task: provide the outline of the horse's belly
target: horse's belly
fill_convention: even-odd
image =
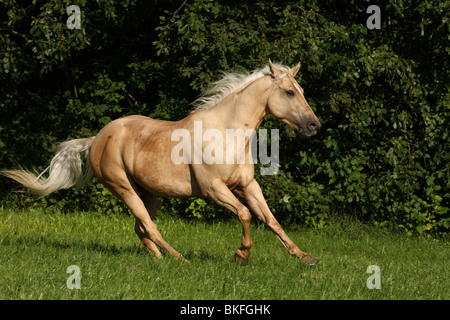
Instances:
[[[170,157],[167,156],[167,153],[157,149],[155,150],[139,154],[135,162],[132,175],[136,182],[147,190],[156,195],[166,197],[181,197],[200,196],[200,191],[189,165],[184,163],[178,164],[173,163]]]

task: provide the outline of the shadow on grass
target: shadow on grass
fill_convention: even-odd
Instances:
[[[220,262],[225,260],[229,260],[228,257],[212,252],[211,252],[204,250],[198,249],[196,250],[190,250],[186,252],[186,254],[182,255],[189,261],[209,261]],[[230,254],[230,260],[232,256],[232,255],[231,251]]]
[[[21,237],[12,239],[6,238],[1,241],[2,245],[21,246],[31,247],[30,246],[42,247],[42,246],[54,248],[60,250],[84,250],[96,252],[109,255],[131,254],[135,255],[148,254],[148,252],[138,243],[135,245],[118,246],[114,244],[106,244],[92,241],[88,242],[82,241],[71,243],[64,242],[64,239],[59,240],[42,237],[22,236]]]
[[[158,261],[154,256],[150,255],[141,243],[137,239],[135,245],[130,245],[118,246],[115,244],[108,244],[95,241],[91,241],[87,242],[82,240],[70,243],[64,241],[64,239],[59,240],[40,236],[36,237],[32,236],[23,236],[12,239],[8,237],[3,239],[1,243],[3,245],[8,245],[18,247],[39,247],[41,251],[43,247],[52,248],[59,250],[74,250],[95,252],[112,256],[123,255],[146,256],[155,260]],[[189,262],[209,261],[214,262],[233,261],[233,252],[226,256],[216,253],[200,249],[190,249],[183,255]],[[168,254],[161,250],[164,259],[168,259],[173,258]]]

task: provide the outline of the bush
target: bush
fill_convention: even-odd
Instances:
[[[266,64],[269,57],[289,65],[303,62],[298,79],[311,106],[321,120],[324,129],[311,140],[301,140],[289,129],[271,116],[263,124],[263,128],[281,128],[280,150],[281,169],[276,176],[257,176],[269,205],[279,219],[321,227],[336,212],[353,215],[363,220],[401,229],[410,234],[448,236],[450,224],[449,201],[449,112],[448,19],[449,3],[440,1],[415,2],[393,1],[380,3],[382,22],[381,29],[367,30],[366,0],[352,5],[339,1],[262,1],[255,3],[236,1],[223,2],[200,0],[185,3],[129,1],[115,3],[78,1],[82,12],[82,29],[78,31],[65,28],[67,1],[60,1],[24,6],[21,1],[11,0],[0,3],[0,40],[4,45],[0,50],[1,99],[0,140],[0,159],[2,168],[48,163],[54,142],[94,134],[112,119],[134,113],[175,121],[185,116],[190,108],[189,103],[213,81],[220,70],[252,70]],[[99,210],[126,211],[109,197],[103,187],[94,182],[84,189],[67,191],[51,196],[43,206],[56,202],[62,207],[93,206]],[[218,208],[197,199],[163,201],[163,207],[198,218],[212,218]],[[0,187],[2,203],[22,201],[7,195],[13,184],[2,179]]]

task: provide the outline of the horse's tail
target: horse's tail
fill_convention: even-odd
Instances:
[[[51,161],[50,165],[41,173],[37,176],[27,170],[5,170],[0,172],[1,174],[18,182],[28,189],[32,192],[42,197],[61,189],[67,189],[75,186],[79,187],[87,183],[91,178],[93,174],[89,159],[90,151],[92,145],[95,137],[71,140],[61,143],[56,154]],[[48,177],[42,176],[48,171]]]

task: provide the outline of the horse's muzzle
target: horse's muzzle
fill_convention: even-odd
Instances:
[[[321,126],[321,124],[318,118],[317,117],[313,117],[304,122],[303,125],[299,126],[303,129],[302,132],[303,136],[308,137],[315,135],[320,128]]]

